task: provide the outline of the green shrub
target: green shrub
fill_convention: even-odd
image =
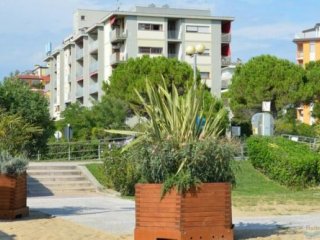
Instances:
[[[26,158],[20,156],[16,157],[11,156],[9,153],[5,152],[1,152],[0,155],[0,174],[13,175],[19,175],[25,172],[26,172],[28,161]]]
[[[108,180],[112,185],[112,187],[123,195],[134,195],[134,187],[136,183],[140,181],[141,177],[139,171],[136,166],[132,156],[129,158],[129,152],[121,153],[119,149],[113,149],[110,151],[108,151],[104,161],[105,170]]]
[[[281,184],[294,188],[298,188],[305,187],[316,184],[320,182],[320,174],[318,170],[320,161],[320,155],[310,150],[308,146],[279,137],[259,137],[255,136],[250,138],[247,140],[248,152],[249,158],[255,168],[262,172],[272,179],[277,181]]]

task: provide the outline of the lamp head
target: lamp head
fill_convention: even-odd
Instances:
[[[191,56],[195,54],[196,50],[195,47],[190,45],[190,47],[189,45],[186,49],[186,54]]]
[[[205,45],[203,44],[198,44],[195,48],[196,53],[201,54],[203,54],[205,50]]]

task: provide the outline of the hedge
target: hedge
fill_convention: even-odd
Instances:
[[[262,137],[252,136],[247,141],[248,152],[249,158],[255,168],[259,170],[270,178],[278,182],[283,185],[293,188],[303,188],[317,184],[320,182],[320,156],[318,153],[311,151],[309,147],[301,143],[297,143],[281,137]]]

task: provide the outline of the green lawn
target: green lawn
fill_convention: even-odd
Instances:
[[[240,161],[234,163],[236,178],[237,183],[232,192],[233,202],[235,206],[256,205],[261,202],[266,203],[285,204],[289,203],[293,203],[305,205],[316,205],[320,206],[320,188],[316,188],[304,190],[299,191],[286,188],[269,179],[259,172],[260,171],[255,170],[249,161]]]
[[[298,191],[286,188],[269,179],[259,172],[255,170],[249,161],[238,161],[233,163],[233,166],[235,170],[237,185],[233,188],[232,195],[232,201],[234,206],[239,207],[253,207],[262,204],[282,204],[286,205],[289,204],[309,206],[313,208],[320,209],[320,188],[316,188]],[[89,170],[103,186],[108,187],[112,186],[105,175],[103,164],[92,163],[86,165]]]
[[[90,164],[86,164],[86,167],[102,186],[109,188],[111,185],[107,178],[105,174],[104,168],[102,163],[94,163]]]

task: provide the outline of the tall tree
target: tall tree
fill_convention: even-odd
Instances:
[[[115,97],[130,103],[137,103],[137,97],[134,89],[138,90],[142,96],[146,95],[145,83],[147,78],[152,83],[162,83],[162,77],[164,78],[169,88],[171,88],[173,81],[181,94],[187,86],[193,82],[193,70],[190,65],[173,58],[157,57],[152,58],[148,56],[143,56],[142,58],[130,59],[125,63],[121,64],[114,70],[110,79],[110,85],[106,84],[104,88],[107,94]],[[198,73],[198,80],[200,79],[200,75]]]
[[[300,101],[303,95],[302,91],[305,79],[305,73],[303,68],[287,60],[279,59],[273,56],[267,55],[261,55],[250,60],[245,64],[238,66],[232,79],[232,82],[229,93],[231,108],[236,120],[244,122],[248,122],[254,113],[261,111],[261,107],[262,101],[271,101],[271,108],[273,115],[277,115],[282,109],[291,105],[292,106]]]
[[[18,114],[22,118],[24,122],[31,124],[33,126],[41,128],[43,130],[41,134],[33,134],[29,141],[26,145],[25,148],[29,156],[30,155],[35,155],[38,151],[42,152],[46,150],[46,145],[49,137],[53,134],[54,128],[53,122],[50,118],[48,107],[48,101],[45,97],[38,93],[33,91],[27,86],[18,80],[14,77],[9,77],[3,81],[0,85],[0,108],[7,112],[11,114]]]

